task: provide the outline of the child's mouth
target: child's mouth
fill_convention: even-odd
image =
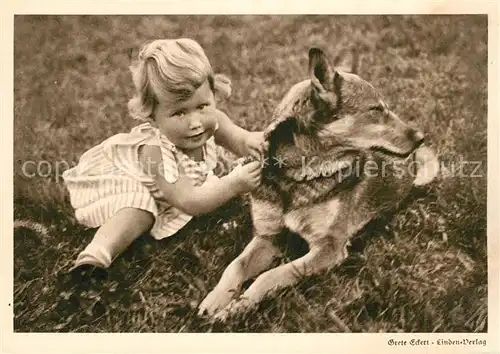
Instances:
[[[188,137],[188,139],[196,141],[201,139],[199,138],[202,138],[205,132],[205,131],[199,133]]]

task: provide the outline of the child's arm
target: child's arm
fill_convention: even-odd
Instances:
[[[226,114],[219,114],[223,112],[218,111],[217,117],[218,117],[219,126],[218,130],[214,133],[215,142],[239,156],[245,156],[245,143],[249,135],[248,131],[234,124]]]
[[[260,158],[264,153],[267,148],[267,144],[264,140],[262,132],[250,132],[234,124],[228,116],[221,111],[215,110],[214,114],[216,114],[218,118],[219,126],[218,130],[214,133],[215,142],[239,156],[246,156],[250,155],[256,158]]]
[[[193,216],[207,213],[214,210],[239,194],[247,192],[257,187],[260,183],[260,163],[256,161],[240,167],[234,170],[229,174],[219,179],[215,178],[209,179],[206,183],[201,186],[194,186],[189,178],[184,176],[180,177],[175,183],[168,183],[163,176],[163,168],[160,148],[156,146],[143,146],[140,151],[139,158],[142,166],[146,173],[154,178],[158,187],[162,192],[165,199],[169,204]]]

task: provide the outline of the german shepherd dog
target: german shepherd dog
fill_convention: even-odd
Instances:
[[[276,109],[272,123],[264,132],[270,146],[263,164],[261,186],[251,193],[251,210],[254,234],[253,238],[243,251],[224,271],[219,282],[199,305],[199,315],[206,313],[223,322],[228,316],[242,312],[256,304],[276,290],[296,283],[301,277],[313,275],[340,264],[346,257],[346,248],[350,239],[370,221],[383,213],[394,209],[409,193],[413,186],[429,183],[438,174],[438,161],[433,152],[423,145],[424,137],[422,132],[407,125],[392,112],[376,90],[367,82],[355,74],[335,70],[322,50],[312,47],[309,51],[309,66],[310,78],[293,86]],[[284,227],[298,234],[309,244],[309,252],[302,257],[268,270],[274,260],[280,253],[274,241]],[[259,275],[242,295],[233,299],[233,294],[240,292],[243,282]]]

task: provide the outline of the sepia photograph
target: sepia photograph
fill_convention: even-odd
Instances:
[[[455,345],[444,333],[488,333],[488,270],[487,225],[488,123],[488,14],[411,15],[295,15],[128,15],[16,14],[13,19],[13,327],[14,333],[442,333],[441,345]]]

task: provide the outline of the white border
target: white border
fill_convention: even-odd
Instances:
[[[2,352],[13,353],[44,352],[50,353],[151,352],[210,352],[245,353],[251,352],[268,353],[344,353],[398,352],[413,353],[420,352],[461,353],[498,352],[498,313],[499,283],[498,240],[500,232],[498,224],[499,185],[495,177],[500,175],[498,160],[499,152],[498,83],[500,78],[498,68],[498,5],[496,1],[359,1],[321,1],[317,0],[297,1],[288,0],[276,1],[253,1],[249,0],[227,1],[216,0],[178,1],[149,1],[137,2],[132,0],[84,1],[49,1],[37,0],[25,1],[10,0],[1,7],[1,29],[0,34],[2,55],[0,73],[4,89],[0,98],[2,118],[1,159],[3,166],[9,166],[8,173],[3,174],[0,186],[2,200],[1,219],[2,278],[5,282],[2,288],[2,330],[0,342]],[[418,14],[489,14],[488,133],[488,219],[489,311],[488,334],[258,334],[31,334],[13,333],[13,310],[11,306],[13,297],[13,283],[12,270],[13,258],[12,221],[13,179],[11,171],[13,156],[13,14],[196,14]],[[388,339],[421,339],[426,340],[449,339],[487,339],[488,347],[456,347],[452,346],[430,347],[392,347],[387,345]]]

